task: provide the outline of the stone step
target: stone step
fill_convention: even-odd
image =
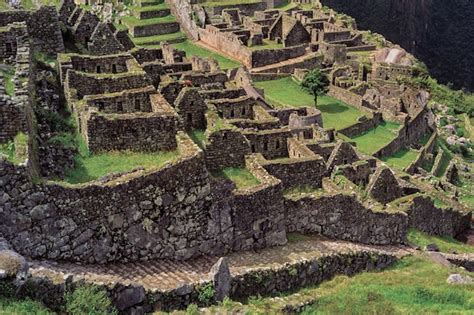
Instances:
[[[171,12],[169,8],[160,8],[162,9],[150,10],[132,10],[132,15],[141,20],[146,19],[156,18],[170,16]]]

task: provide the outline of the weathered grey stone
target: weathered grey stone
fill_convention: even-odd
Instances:
[[[427,245],[426,245],[424,249],[426,251],[432,251],[437,252],[439,251],[439,247],[436,244],[432,243]]]
[[[228,297],[231,287],[231,282],[232,278],[230,272],[228,264],[228,259],[225,257],[221,257],[217,262],[217,263],[212,266],[210,273],[211,278],[213,282],[215,292],[214,297],[215,301],[222,301],[227,295]]]
[[[470,276],[466,275],[455,274],[451,274],[447,279],[447,283],[452,284],[472,284],[473,282],[472,278]]]
[[[126,309],[141,303],[144,301],[146,296],[144,288],[141,286],[130,286],[119,292],[116,301],[116,307],[121,311],[126,310]]]

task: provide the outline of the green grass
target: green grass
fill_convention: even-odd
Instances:
[[[456,252],[460,254],[467,253],[474,253],[474,247],[456,240],[452,237],[446,236],[438,237],[440,236],[432,236],[422,232],[414,229],[410,229],[408,233],[408,241],[421,248],[423,248],[429,244],[436,244],[439,248],[441,252],[449,253],[454,250]]]
[[[4,69],[0,69],[0,71],[3,77],[3,80],[6,94],[12,96],[14,95],[14,91],[15,87],[14,88],[13,78],[15,71],[14,67],[8,66],[8,67]]]
[[[208,0],[200,5],[204,6],[213,7],[217,6],[232,5],[238,5],[245,4],[258,3],[263,1],[261,0]]]
[[[204,48],[199,46],[195,44],[190,41],[183,41],[185,42],[173,44],[174,47],[180,50],[184,50],[189,58],[190,56],[207,57],[211,57],[216,59],[222,69],[230,69],[239,67],[241,64],[237,61],[226,57],[222,55]]]
[[[130,27],[133,26],[143,26],[152,25],[171,22],[176,22],[176,18],[172,15],[167,15],[169,16],[146,19],[141,19],[141,20],[133,16],[125,16],[121,18],[122,23]]]
[[[374,153],[394,139],[397,135],[397,131],[400,126],[399,124],[391,122],[384,122],[375,128],[368,131],[351,139],[353,141],[357,144],[357,148],[362,152],[368,154],[372,154]]]
[[[266,81],[255,82],[255,86],[265,90],[265,98],[273,105],[277,108],[284,108],[314,106],[314,101],[312,96],[301,89],[299,84],[290,77],[286,77],[281,79]],[[333,127],[337,130],[342,129],[357,123],[359,117],[365,114],[356,108],[327,95],[326,95],[318,98],[318,108],[322,113],[324,128],[328,129]]]
[[[149,47],[148,43],[153,43],[166,41],[170,41],[178,39],[183,39],[183,41],[186,37],[185,33],[179,32],[174,32],[176,33],[172,33],[160,35],[151,36],[143,37],[139,37],[135,38],[131,37],[132,41],[137,45],[145,45]],[[157,47],[161,47],[158,44]]]
[[[275,41],[267,40],[269,39],[264,39],[263,42],[265,44],[261,45],[254,46],[248,47],[252,50],[256,50],[271,49],[279,49],[284,48],[283,44],[281,42],[280,44]]]
[[[407,149],[403,148],[391,156],[382,158],[382,159],[387,165],[391,167],[399,170],[403,170],[411,164],[417,157],[419,153],[419,152],[409,149]]]
[[[237,189],[243,189],[255,186],[260,184],[260,181],[251,173],[247,169],[241,168],[226,168],[222,170],[214,173],[213,172],[213,176],[220,177],[232,180],[236,185]]]
[[[178,150],[167,152],[146,153],[126,151],[119,151],[94,154],[89,154],[84,141],[78,136],[79,153],[75,158],[76,168],[67,171],[64,181],[71,184],[75,184],[88,182],[113,173],[120,173],[130,171],[136,168],[144,168],[147,170],[154,169],[158,169],[167,163],[177,160],[180,155]]]
[[[190,131],[188,134],[193,141],[202,149],[204,148],[205,141],[206,139],[205,134],[205,130],[200,130],[197,129]]]
[[[362,273],[350,278],[346,276],[339,276],[321,285],[316,289],[310,290],[312,296],[316,297],[317,302],[305,310],[302,314],[471,314],[474,307],[474,287],[466,285],[452,285],[446,283],[446,279],[453,271],[420,256],[404,258],[393,267],[381,272]],[[465,273],[457,269],[455,272]]]
[[[0,155],[5,156],[7,160],[14,164],[19,164],[25,161],[27,157],[28,136],[20,131],[14,139],[14,140],[4,144],[0,144]]]
[[[141,6],[131,6],[128,8],[132,11],[142,12],[157,11],[169,8],[167,4],[165,3],[160,3],[160,4],[149,6],[139,7]]]
[[[2,297],[0,299],[0,315],[22,315],[31,314],[40,315],[55,314],[50,311],[43,305],[41,303],[30,300],[18,300]]]

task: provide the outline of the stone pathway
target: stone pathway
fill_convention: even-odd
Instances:
[[[112,286],[116,283],[121,283],[125,285],[134,284],[142,285],[146,290],[167,291],[176,288],[185,283],[197,283],[201,281],[209,280],[208,273],[212,265],[217,261],[219,257],[201,257],[190,261],[181,262],[165,260],[122,264],[118,263],[103,265],[82,265],[70,263],[61,263],[46,261],[33,261],[30,270],[34,276],[46,276],[57,281],[62,281],[69,274],[73,275],[76,280],[81,279],[88,282],[104,284]],[[329,255],[352,252],[368,251],[389,253],[401,257],[409,254],[414,251],[406,247],[386,246],[375,246],[356,244],[343,241],[330,240],[320,237],[306,237],[302,240],[290,243],[284,246],[270,248],[255,252],[246,252],[234,253],[228,256],[230,269],[233,276],[246,273],[251,270],[270,268],[283,268],[294,263]]]

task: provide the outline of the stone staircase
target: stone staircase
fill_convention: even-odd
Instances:
[[[231,298],[238,299],[260,295],[264,296],[278,292],[290,291],[309,285],[317,284],[338,274],[351,275],[360,272],[387,267],[397,259],[411,253],[410,248],[391,246],[373,246],[333,240],[315,236],[292,237],[290,242],[283,246],[264,249],[259,251],[240,252],[231,254],[227,257],[231,278]],[[85,265],[44,261],[32,261],[30,269],[34,278],[48,279],[61,289],[72,283],[84,282],[106,287],[115,302],[122,300],[124,292],[141,290],[143,298],[126,308],[140,307],[144,309],[169,311],[175,309],[183,309],[191,303],[203,304],[199,297],[203,287],[213,279],[209,272],[219,257],[202,257],[188,261],[173,261],[167,260],[127,263],[115,263],[104,265]],[[282,309],[289,304],[288,301],[278,301]],[[306,296],[301,303],[306,304]]]
[[[167,4],[162,0],[136,0],[135,5],[130,7],[131,15],[121,18],[121,23],[128,28],[129,35],[132,40],[137,46],[149,48],[155,48],[161,45],[162,42],[175,43],[186,41],[186,35],[180,31],[180,25],[172,14]]]

